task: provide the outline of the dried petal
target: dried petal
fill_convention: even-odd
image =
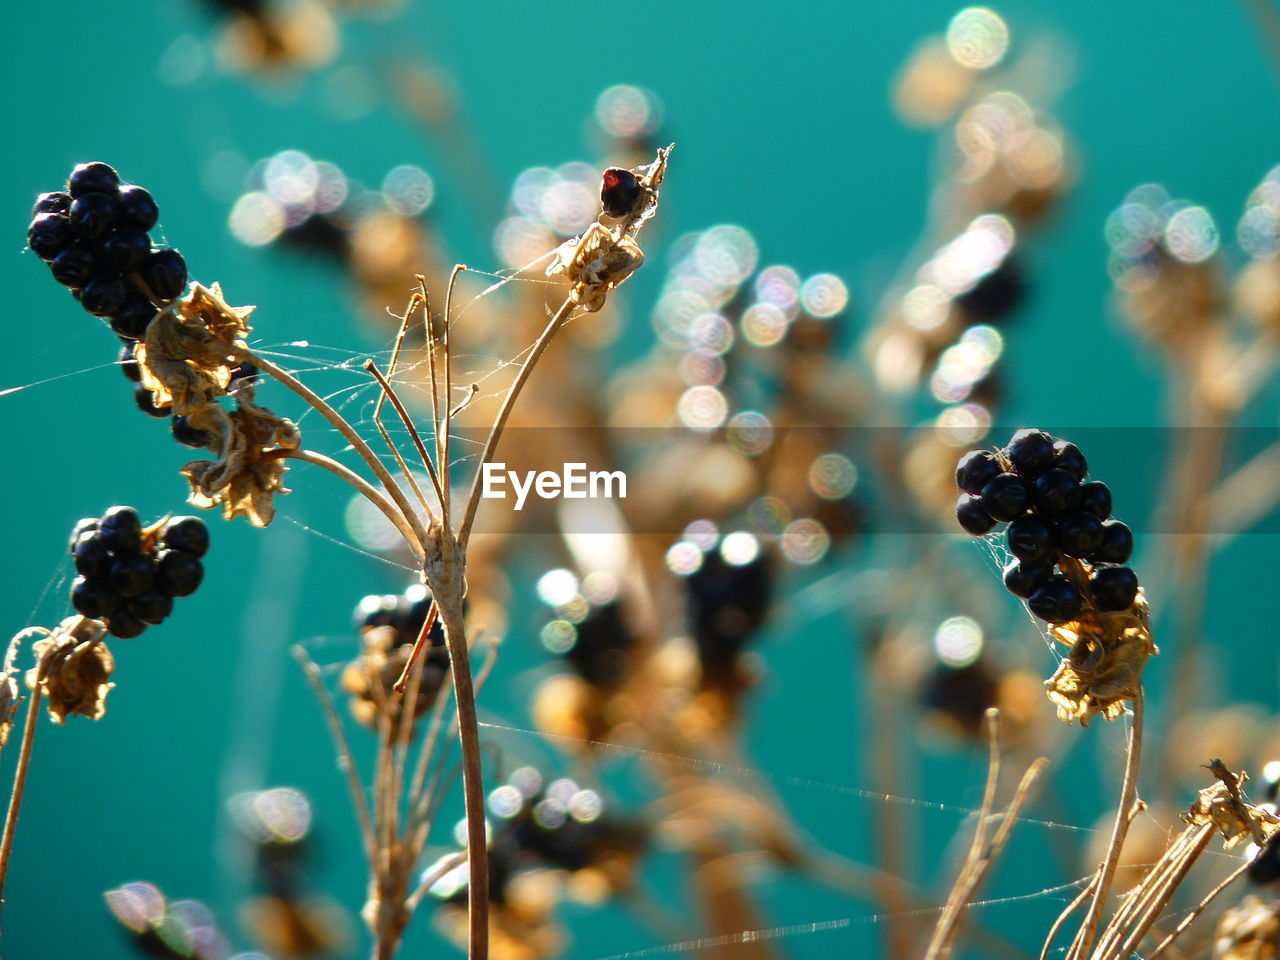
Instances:
[[[48,702],[48,708],[53,722],[62,724],[69,715],[80,715],[96,721],[105,714],[105,698],[114,685],[109,679],[114,669],[113,657],[103,641],[108,633],[102,622],[77,616],[67,618],[48,636],[32,645],[38,664],[26,674],[27,687],[34,690],[38,683]]]
[[[1200,791],[1186,813],[1182,814],[1183,821],[1194,826],[1212,825],[1222,833],[1224,849],[1230,849],[1244,842],[1250,842],[1260,836],[1269,836],[1280,824],[1280,818],[1267,810],[1244,801],[1220,780]],[[1235,776],[1235,783],[1242,784],[1247,778],[1243,772]]]

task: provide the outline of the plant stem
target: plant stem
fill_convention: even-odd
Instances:
[[[466,505],[465,514],[459,529],[458,537],[460,549],[465,550],[479,503],[482,487],[484,466],[492,460],[506,422],[523,387],[530,375],[534,366],[558,331],[568,318],[576,304],[567,297],[560,307],[550,319],[519,370],[504,399],[478,462]]]
[[[0,910],[3,906],[3,891],[14,840],[19,811],[23,800],[42,694],[42,676],[38,675],[28,706],[21,748],[17,763],[13,788],[4,825],[3,837],[0,841]]]
[[[451,578],[449,586],[455,588],[435,595],[451,660],[461,754],[467,835],[469,931],[469,960],[487,960],[489,935],[488,917],[489,897],[487,834],[485,821],[483,777],[474,689],[462,612],[462,578],[459,570],[457,578]]]
[[[1143,732],[1144,696],[1140,683],[1133,698],[1132,721],[1128,742],[1121,797],[1107,853],[1099,869],[1100,878],[1083,925],[1083,937],[1074,945],[1066,960],[1075,960],[1087,956],[1095,937],[1103,908],[1113,880],[1130,822],[1130,811],[1136,795],[1136,784]]]

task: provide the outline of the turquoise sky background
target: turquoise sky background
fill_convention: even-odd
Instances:
[[[150,518],[182,507],[181,453],[162,426],[138,414],[113,361],[116,341],[59,290],[23,243],[30,202],[84,159],[106,159],[157,196],[164,233],[203,282],[222,281],[234,302],[257,303],[256,332],[271,342],[302,338],[359,352],[382,344],[359,328],[344,279],[322,267],[238,244],[225,229],[229,198],[205,188],[210,159],[229,150],[252,160],[295,147],[373,185],[395,164],[420,163],[437,177],[436,222],[461,261],[490,265],[489,222],[475,218],[438,148],[387,102],[355,120],[337,120],[328,105],[344,80],[406,56],[429,57],[453,75],[466,118],[503,187],[528,166],[592,157],[583,123],[603,87],[626,82],[654,89],[665,104],[667,136],[678,142],[661,214],[666,238],[719,223],[740,223],[758,238],[762,262],[840,273],[853,290],[858,325],[924,224],[934,137],[902,127],[889,106],[889,82],[917,38],[943,29],[959,5],[945,2],[734,4],[687,0],[625,6],[412,3],[392,24],[344,20],[341,50],[333,65],[287,87],[263,87],[209,68],[184,85],[158,80],[167,50],[207,52],[216,24],[193,0],[11,4],[0,40],[0,93],[7,130],[0,207],[0,277],[9,347],[0,359],[0,388],[33,385],[0,398],[6,441],[0,492],[8,506],[0,623],[11,630],[64,617],[70,575],[64,540],[76,519],[128,502]],[[314,886],[354,911],[365,884],[350,811],[316,707],[286,652],[290,643],[312,639],[319,656],[342,660],[352,641],[349,612],[360,595],[399,586],[387,569],[304,531],[300,524],[340,538],[345,493],[324,477],[297,471],[283,521],[264,532],[216,523],[206,585],[162,627],[116,645],[117,681],[104,722],[42,727],[9,878],[0,953],[8,960],[61,956],[132,957],[101,903],[101,891],[137,878],[212,904],[239,948],[250,947],[233,918],[246,881],[226,845],[222,801],[233,791],[285,783],[315,797],[320,851]],[[1229,239],[1249,191],[1280,158],[1280,82],[1244,3],[1015,2],[997,6],[1019,39],[1051,39],[1071,74],[1047,78],[1065,90],[1053,109],[1078,150],[1080,180],[1034,249],[1032,299],[1009,338],[1007,422],[1067,428],[1162,424],[1161,365],[1134,344],[1109,305],[1102,222],[1132,186],[1153,181],[1209,209]],[[853,653],[846,619],[838,612],[816,619],[802,637],[775,622],[760,645],[771,670],[750,716],[747,762],[776,774],[850,787],[863,783]],[[1236,543],[1215,562],[1208,616],[1215,659],[1206,682],[1222,696],[1275,705],[1275,537],[1255,534]],[[797,959],[855,952],[877,941],[869,907],[799,881],[769,877],[760,884],[770,926],[852,918],[849,928],[782,940],[780,950]],[[781,798],[816,839],[851,857],[865,852],[870,799],[778,780]],[[622,910],[569,910],[573,959],[593,960],[664,942]],[[484,707],[523,726],[527,670],[543,662],[532,631],[511,636]],[[912,795],[966,806],[979,800],[982,758],[955,752],[934,756]],[[1049,897],[989,908],[984,922],[1029,943],[1060,907]],[[1036,833],[1022,835],[997,889],[1010,897],[1069,879],[1035,870]],[[661,271],[633,283],[631,344],[648,345],[647,315]],[[1085,768],[1120,744],[1119,729],[1068,733]],[[958,821],[930,815],[916,844],[930,863]],[[1103,808],[1082,791],[1051,818],[1088,826]],[[406,957],[439,948],[425,912],[411,930]],[[652,878],[662,900],[680,903],[672,864],[657,862]],[[1095,474],[1122,477],[1128,469],[1119,450]],[[1275,399],[1251,414],[1257,426],[1275,428]],[[540,743],[510,741],[532,759],[552,756]],[[17,743],[0,755],[0,782],[8,783]],[[276,388],[267,401],[289,415],[300,411]]]

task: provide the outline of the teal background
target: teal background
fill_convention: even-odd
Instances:
[[[734,4],[687,0],[629,5],[415,4],[393,25],[344,20],[343,47],[333,67],[280,90],[209,72],[185,87],[157,82],[160,55],[182,33],[207,41],[215,26],[193,2],[10,4],[0,42],[5,142],[0,269],[6,350],[0,360],[0,388],[29,385],[2,397],[6,552],[0,564],[0,625],[50,624],[67,613],[65,536],[76,520],[123,501],[154,517],[182,505],[181,454],[162,427],[135,412],[114,360],[114,340],[72,302],[22,244],[30,202],[82,159],[106,159],[158,197],[164,233],[202,281],[222,280],[233,302],[257,303],[256,332],[271,343],[303,338],[357,353],[383,344],[358,328],[344,279],[317,266],[237,244],[224,228],[229,204],[201,187],[208,158],[227,148],[253,159],[297,147],[373,185],[395,163],[421,163],[437,177],[436,221],[460,260],[490,264],[489,222],[476,222],[434,145],[389,104],[356,121],[335,122],[322,106],[325,78],[333,69],[423,51],[455,76],[466,118],[504,185],[525,167],[592,156],[582,125],[600,89],[621,81],[654,89],[666,105],[666,135],[678,142],[661,214],[666,237],[728,221],[746,226],[759,239],[762,261],[841,273],[861,307],[856,324],[923,225],[934,139],[899,124],[887,101],[890,79],[919,36],[942,30],[958,6],[943,2]],[[331,662],[347,656],[350,608],[362,593],[396,588],[396,573],[283,521],[264,532],[218,523],[205,586],[161,628],[115,645],[118,672],[105,721],[42,727],[6,892],[3,957],[132,957],[101,903],[101,891],[137,878],[212,904],[239,948],[249,948],[233,917],[247,884],[222,815],[223,798],[239,789],[295,784],[315,798],[321,850],[314,884],[353,912],[365,886],[351,814],[316,707],[286,651],[304,639]],[[1080,182],[1035,249],[1033,300],[1010,338],[1008,422],[1082,427],[1163,423],[1161,364],[1133,342],[1109,307],[1102,222],[1131,186],[1155,180],[1212,211],[1228,239],[1248,193],[1280,156],[1280,86],[1243,3],[1089,3],[1005,2],[997,8],[1018,38],[1051,35],[1075,64],[1055,111],[1079,151]],[[863,785],[858,668],[848,618],[837,609],[769,629],[761,645],[770,671],[750,714],[746,754],[813,838],[849,857],[865,855],[877,801],[823,785]],[[1214,563],[1207,623],[1217,651],[1205,694],[1275,704],[1275,539],[1258,534],[1233,543]],[[778,947],[795,958],[871,949],[878,935],[871,908],[797,879],[763,876],[759,890],[769,927],[850,918],[849,927],[783,939]],[[567,908],[575,958],[602,958],[665,943],[624,910]],[[534,633],[514,628],[483,706],[497,718],[526,727],[527,670],[543,662]],[[972,807],[980,797],[982,757],[932,745],[912,797]],[[284,516],[339,539],[345,494],[329,477],[296,470]],[[992,894],[1015,897],[1074,878],[1038,861],[1044,830],[1024,828]],[[1056,894],[984,908],[983,921],[1019,941],[1034,942],[1061,904]],[[1113,762],[1122,736],[1118,728],[1063,732],[1086,776]],[[921,871],[936,869],[959,817],[922,811],[913,844]],[[1053,819],[1089,826],[1105,806],[1087,783],[1063,787]],[[648,345],[647,311],[661,274],[653,268],[633,282],[631,344]],[[658,857],[649,876],[659,900],[681,904],[674,861]],[[405,956],[442,949],[424,911],[411,930]],[[542,759],[552,752],[539,742],[503,737],[512,752]],[[1109,479],[1127,472],[1120,451],[1094,472]],[[278,388],[266,394],[282,412],[301,412]],[[1275,426],[1273,402],[1250,414],[1259,426]],[[1011,629],[1039,643],[1009,602]],[[0,759],[5,784],[17,752],[15,741]],[[1069,847],[1078,834],[1048,831]],[[1130,499],[1122,516],[1150,506]],[[822,573],[855,561],[837,556]]]

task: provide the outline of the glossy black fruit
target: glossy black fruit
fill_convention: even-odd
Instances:
[[[956,296],[955,302],[966,314],[969,321],[975,323],[996,322],[1006,317],[1016,309],[1024,298],[1027,286],[1026,279],[1019,263],[1011,256],[1005,258],[997,267],[979,278],[972,287]]]
[[[1055,516],[1075,508],[1079,495],[1079,485],[1076,478],[1062,468],[1054,467],[1037,476],[1032,485],[1032,500],[1037,511],[1046,516]]]
[[[1033,516],[1018,518],[1008,525],[1006,532],[1008,548],[1014,556],[1023,561],[1050,560],[1055,550],[1054,534],[1052,528],[1045,521]]]
[[[71,197],[75,198],[94,192],[113,194],[117,192],[120,182],[118,174],[111,166],[103,162],[92,162],[77,165],[68,179],[68,191]]]
[[[1110,519],[1102,522],[1102,543],[1086,558],[1093,562],[1120,564],[1127,563],[1133,553],[1134,539],[1131,529],[1121,521]]]
[[[1058,547],[1069,556],[1083,558],[1092,554],[1102,545],[1103,535],[1101,521],[1092,514],[1077,510],[1061,517],[1057,524]]]
[[[70,288],[79,288],[92,277],[97,259],[88,247],[79,243],[74,243],[54,257],[51,263],[51,272],[57,282]]]
[[[198,559],[204,556],[209,549],[210,539],[207,527],[203,521],[193,516],[182,516],[170,519],[166,524],[161,535],[161,542],[167,547],[185,552]],[[422,610],[422,617],[424,620],[426,611]]]
[[[149,253],[151,248],[150,238],[144,231],[133,229],[121,229],[109,236],[102,245],[101,252],[102,261],[110,268],[122,272],[134,270]]]
[[[1042,430],[1034,429],[1022,429],[1015,433],[1003,452],[1005,456],[1013,465],[1017,472],[1028,478],[1032,478],[1052,466],[1055,456],[1054,443],[1051,437]]]
[[[92,315],[103,317],[112,316],[121,310],[129,291],[123,279],[117,275],[95,276],[83,285],[80,301],[81,306]]]
[[[71,195],[62,191],[44,193],[39,196],[32,209],[33,218],[45,213],[65,213],[69,210],[71,202]]]
[[[1083,602],[1078,590],[1068,579],[1060,575],[1055,575],[1046,583],[1037,589],[1027,601],[1029,608],[1034,615],[1050,623],[1058,623],[1073,619],[1079,614]]]
[[[1003,573],[1003,581],[1006,588],[1015,596],[1026,599],[1037,589],[1048,581],[1053,573],[1053,565],[1047,561],[1024,561],[1014,560],[1005,567]]]
[[[1112,496],[1108,486],[1104,483],[1099,481],[1091,481],[1080,485],[1078,499],[1077,508],[1096,517],[1100,520],[1105,520],[1110,516],[1112,508]]]
[[[141,548],[142,525],[138,513],[130,506],[116,506],[109,509],[104,515],[99,526],[100,535],[104,545],[114,553],[137,553]]]
[[[87,580],[78,576],[73,583],[71,591],[71,602],[77,612],[86,617],[98,619],[110,614],[117,609],[121,599],[101,582]]]
[[[65,214],[57,213],[41,213],[32,220],[28,230],[28,243],[33,252],[43,260],[50,261],[72,241],[73,235],[69,220]]]
[[[86,531],[78,540],[73,551],[74,561],[78,573],[89,580],[104,581],[111,566],[111,554],[99,535],[97,531]]]
[[[971,535],[980,536],[990,531],[996,522],[987,511],[978,497],[965,493],[958,498],[956,509],[956,517],[961,528]]]
[[[180,444],[194,448],[207,448],[212,441],[212,435],[207,431],[193,427],[186,416],[174,416],[171,422],[171,431],[174,438]]]
[[[153,250],[142,262],[140,271],[145,282],[152,292],[162,300],[170,300],[180,295],[186,287],[188,274],[184,259],[177,250]]]
[[[624,218],[636,212],[644,197],[644,191],[637,177],[629,170],[611,167],[605,170],[602,178],[601,201],[605,214],[613,218]]]
[[[989,451],[981,450],[967,452],[957,463],[955,474],[957,486],[961,491],[975,495],[981,493],[983,487],[1003,471],[995,455]]]
[[[232,370],[232,379],[235,380],[247,379],[255,377],[259,374],[258,368],[252,363],[248,361],[244,361]]]
[[[126,598],[138,597],[151,589],[156,579],[156,564],[150,556],[139,553],[126,553],[115,558],[111,564],[108,575],[107,582],[113,591]]]
[[[1250,881],[1255,884],[1262,885],[1268,885],[1280,880],[1280,834],[1276,834],[1269,839],[1261,852],[1252,860],[1247,868],[1247,874]]]
[[[1026,483],[1017,475],[1010,473],[1001,473],[996,476],[982,488],[981,496],[984,507],[991,516],[999,521],[1011,521],[1023,515],[1030,505],[1030,494]]]
[[[204,572],[202,563],[188,553],[178,550],[165,550],[158,555],[158,568],[155,585],[157,590],[171,597],[186,597],[197,589],[202,581]]]
[[[146,624],[126,606],[122,606],[105,619],[109,633],[117,638],[126,639],[138,636],[146,629]]]
[[[171,406],[160,407],[154,404],[153,393],[140,383],[135,388],[134,393],[135,401],[140,410],[150,416],[158,419],[169,417],[172,410]]]
[[[145,232],[150,231],[157,223],[159,214],[158,207],[149,191],[142,187],[134,185],[122,187],[119,194],[119,219],[121,224]]]
[[[172,613],[174,602],[171,597],[153,589],[127,602],[127,609],[139,619],[148,624],[159,624]]]
[[[122,343],[118,355],[118,365],[126,378],[135,383],[139,383],[141,379],[141,368],[134,356],[134,341]]]
[[[77,522],[70,536],[69,543],[69,552],[74,553],[80,537],[86,533],[98,530],[100,522],[99,518],[85,518]]]
[[[119,309],[111,316],[110,323],[111,328],[118,336],[131,340],[143,340],[151,321],[158,311],[154,305],[142,294],[135,290],[129,290]]]
[[[1086,458],[1076,445],[1068,441],[1059,440],[1054,443],[1055,456],[1054,466],[1065,471],[1071,475],[1078,481],[1083,481],[1088,474],[1088,466]]]
[[[1133,604],[1139,585],[1138,578],[1131,568],[1121,566],[1100,568],[1094,571],[1090,577],[1090,585],[1096,608],[1101,611],[1127,610]]]
[[[118,210],[118,202],[114,196],[97,192],[82,194],[73,200],[68,214],[72,230],[83,239],[94,241],[103,238],[115,226]]]

